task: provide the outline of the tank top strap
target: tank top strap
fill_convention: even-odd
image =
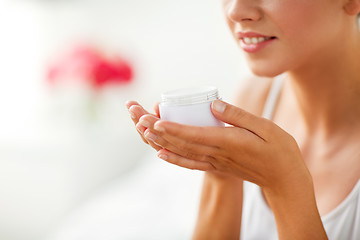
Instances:
[[[278,99],[285,79],[285,74],[281,74],[281,75],[276,76],[273,81],[268,95],[266,100],[262,114],[262,118],[263,117],[270,120],[272,119],[276,105]]]

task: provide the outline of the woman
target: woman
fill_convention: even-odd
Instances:
[[[246,57],[249,67],[256,76],[238,92],[235,106],[221,101],[214,101],[212,105],[213,115],[232,126],[223,128],[187,126],[159,120],[159,114],[149,114],[138,103],[131,101],[126,104],[143,140],[157,150],[160,158],[182,167],[206,171],[198,219],[193,239],[239,239],[240,235],[244,239],[350,239],[360,239],[360,74],[360,34],[358,29],[357,16],[360,11],[360,0],[319,0],[315,1],[281,0],[222,0],[224,10],[230,30]]]

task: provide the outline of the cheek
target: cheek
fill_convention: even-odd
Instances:
[[[285,41],[290,45],[294,44],[300,47],[310,47],[316,45],[317,42],[323,42],[328,37],[326,33],[328,32],[330,24],[327,22],[331,14],[333,19],[334,13],[325,7],[327,6],[323,0],[309,1],[288,1],[284,1],[284,4],[280,7],[274,16],[275,24],[279,26],[281,40]]]
[[[271,19],[278,30],[279,43],[278,54],[278,64],[283,64],[282,66],[288,70],[298,67],[300,65],[304,64],[320,50],[327,47],[323,44],[328,41],[329,35],[329,31],[332,32],[330,23],[328,22],[331,14],[333,19],[332,11],[324,11],[325,4],[322,0],[314,1],[292,1],[283,1],[284,4],[278,7],[273,13],[273,18]]]

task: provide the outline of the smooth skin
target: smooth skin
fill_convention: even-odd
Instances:
[[[127,106],[138,131],[145,142],[152,146],[158,153],[159,157],[171,163],[187,168],[206,171],[197,224],[194,233],[194,239],[239,239],[240,233],[242,205],[242,180],[250,181],[260,186],[264,196],[275,217],[279,239],[327,239],[320,217],[327,214],[342,202],[351,191],[360,177],[360,153],[359,149],[360,137],[360,83],[360,35],[356,20],[357,15],[360,10],[360,0],[322,0],[314,1],[280,0],[257,1],[249,0],[223,0],[224,11],[229,27],[238,43],[236,31],[251,31],[277,37],[275,41],[257,53],[245,53],[250,69],[257,77],[239,91],[234,105],[219,101],[212,102],[212,113],[219,119],[229,124],[229,127],[193,127],[160,120],[157,107],[154,115],[144,110],[138,102],[130,101]],[[273,120],[269,121],[260,117],[269,88],[273,77],[286,71],[287,79],[283,87]]]

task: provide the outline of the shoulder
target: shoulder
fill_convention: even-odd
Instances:
[[[265,103],[273,81],[273,78],[269,78],[253,76],[249,76],[242,80],[240,85],[238,86],[234,96],[233,101],[234,105],[243,109],[257,116],[261,116]]]

